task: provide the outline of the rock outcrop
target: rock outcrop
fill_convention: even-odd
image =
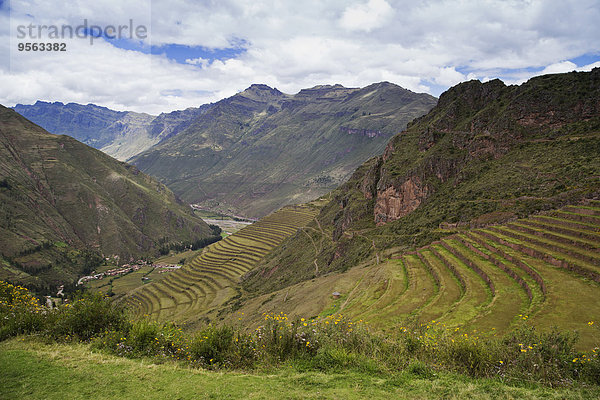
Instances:
[[[401,184],[398,188],[391,186],[377,192],[376,201],[374,208],[375,224],[381,225],[398,219],[414,211],[428,195],[429,191],[427,186],[417,177],[411,177]]]

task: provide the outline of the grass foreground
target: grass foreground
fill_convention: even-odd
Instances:
[[[408,369],[394,375],[375,375],[357,372],[341,373],[305,372],[292,363],[274,369],[249,373],[209,371],[184,367],[173,362],[157,364],[145,359],[128,359],[93,351],[88,344],[47,344],[32,337],[18,337],[0,343],[0,399],[88,399],[92,398],[113,399],[128,399],[249,398],[253,399],[286,398],[390,398],[438,398],[509,399],[514,398],[579,399],[600,397],[600,387],[573,386],[555,389],[535,384],[508,384],[495,379],[476,379],[457,374],[445,373],[435,373],[424,376],[418,368]]]

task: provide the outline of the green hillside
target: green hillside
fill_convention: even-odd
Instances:
[[[441,324],[451,331],[505,335],[524,325],[533,326],[546,332],[555,326],[566,331],[578,330],[580,338],[579,347],[590,350],[600,342],[600,332],[594,324],[600,314],[600,305],[596,300],[600,286],[600,201],[588,201],[585,205],[571,206],[503,224],[465,230],[411,251],[402,251],[398,248],[367,248],[364,261],[356,266],[333,272],[327,270],[327,264],[318,257],[320,247],[329,245],[332,229],[326,226],[321,230],[313,221],[269,254],[256,269],[245,275],[241,297],[235,310],[223,309],[224,322],[231,324],[241,321],[243,326],[254,327],[261,324],[264,314],[284,312],[291,318],[324,316],[338,312],[354,321],[365,320],[373,328],[393,335],[403,327],[418,324]],[[302,260],[305,268],[292,269],[287,266],[300,263],[301,249],[311,249],[311,257]],[[332,297],[332,292],[339,292],[339,298]]]
[[[360,166],[346,184],[300,211],[285,208],[216,244],[183,269],[160,282],[140,288],[125,299],[138,316],[149,315],[154,319],[184,322],[193,328],[216,320],[251,327],[259,325],[265,313],[283,312],[300,319],[342,311],[349,318],[366,320],[379,330],[392,332],[407,324],[435,321],[446,326],[505,334],[527,321],[545,330],[555,326],[581,332],[580,346],[588,348],[598,343],[598,329],[590,328],[600,311],[596,304],[600,274],[600,198],[600,173],[599,68],[590,73],[576,73],[538,77],[520,86],[505,86],[500,81],[463,83],[443,94],[437,107],[391,140],[384,154]],[[299,212],[298,219],[287,214]]]
[[[0,249],[2,260],[0,266],[0,279],[21,283],[44,291],[57,285],[72,283],[78,275],[98,264],[100,257],[119,256],[122,263],[144,256],[154,256],[159,246],[175,243],[189,243],[212,235],[211,229],[163,185],[131,166],[118,161],[67,136],[51,135],[10,109],[0,106]]]
[[[537,77],[519,86],[505,86],[501,81],[462,83],[443,94],[435,108],[392,139],[381,156],[366,161],[341,187],[305,205],[286,206],[203,250],[196,258],[159,280],[140,285],[116,296],[112,306],[105,297],[90,295],[46,313],[23,290],[3,283],[2,313],[16,317],[0,327],[0,334],[13,338],[0,345],[0,360],[20,367],[25,384],[2,388],[7,395],[21,396],[30,384],[41,397],[51,389],[37,383],[57,369],[56,378],[81,381],[55,363],[73,358],[71,365],[104,364],[85,375],[104,382],[116,369],[157,384],[170,396],[238,396],[241,377],[256,397],[303,397],[303,389],[319,389],[319,397],[373,397],[394,395],[409,397],[596,397],[598,373],[600,249],[600,68],[588,73],[574,73]],[[111,355],[171,365],[168,372],[154,365],[148,374],[140,374],[141,366]],[[183,367],[229,371],[225,374],[191,377]],[[30,333],[43,336],[50,342],[72,341],[72,345],[44,344],[17,335]],[[284,388],[275,392],[263,379],[263,372]],[[341,372],[360,382],[351,392]],[[569,386],[569,392],[543,389],[537,385]],[[12,190],[13,181],[5,179],[1,190]],[[188,381],[204,385],[200,393]],[[164,382],[183,381],[176,387]],[[286,96],[270,91],[266,96]],[[90,340],[90,347],[76,342]]]
[[[506,86],[497,80],[488,83],[468,82],[448,90],[440,99],[439,105],[391,141],[383,156],[369,160],[355,172],[350,180],[323,199],[319,215],[283,242],[243,276],[241,296],[236,307],[245,326],[259,325],[263,313],[284,311],[292,316],[308,317],[340,311],[353,318],[365,319],[384,331],[412,322],[444,321],[445,325],[505,333],[510,331],[525,319],[546,330],[555,325],[580,331],[582,347],[598,344],[598,329],[588,329],[600,311],[595,307],[599,281],[600,211],[600,119],[600,68],[591,72],[541,76],[519,86]],[[233,324],[240,316],[225,307],[220,314]],[[340,292],[341,299],[333,299],[331,293]]]
[[[435,105],[436,100],[431,95],[414,93],[387,82],[370,85],[361,89],[336,86],[318,86],[290,96],[265,85],[255,85],[236,95],[213,104],[205,113],[197,117],[186,129],[130,160],[143,171],[159,178],[184,200],[217,210],[256,217],[264,216],[284,205],[309,201],[335,188],[349,177],[350,172],[366,160],[382,151],[390,137],[404,129],[409,121],[424,114]]]
[[[545,210],[557,209],[565,205],[600,196],[600,68],[591,72],[548,75],[534,78],[520,86],[507,86],[497,80],[484,83],[473,81],[460,84],[443,93],[437,105],[429,114],[413,121],[407,130],[397,135],[391,140],[382,156],[371,159],[356,170],[350,180],[332,193],[331,199],[318,216],[319,226],[312,224],[313,231],[325,226],[330,230],[316,253],[305,237],[298,235],[283,243],[281,249],[263,267],[284,262],[287,268],[278,270],[269,281],[248,281],[247,285],[259,291],[275,289],[312,277],[314,269],[312,262],[316,258],[321,272],[342,271],[373,256],[373,249],[403,251],[426,245],[453,232],[499,223]]]

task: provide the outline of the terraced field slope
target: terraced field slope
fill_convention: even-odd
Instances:
[[[244,324],[251,326],[259,323],[263,312],[286,312],[292,317],[308,317],[339,311],[354,319],[364,319],[379,329],[392,331],[411,322],[427,323],[434,321],[460,328],[460,332],[473,330],[503,334],[523,323],[532,324],[544,330],[557,326],[564,330],[579,330],[581,337],[581,346],[591,348],[600,342],[600,331],[595,324],[600,323],[600,201],[590,200],[581,205],[572,206],[499,225],[462,231],[415,250],[404,252],[373,252],[371,258],[362,265],[340,274],[329,274],[256,297],[242,297],[240,313],[229,316],[231,323],[243,314]],[[336,300],[330,295],[337,290],[342,296]]]
[[[284,240],[315,217],[317,208],[308,204],[307,206],[288,206],[278,211],[208,247],[205,252],[179,270],[171,273],[159,282],[148,284],[133,291],[122,300],[139,316],[146,315],[158,320],[194,321],[211,316],[211,312],[239,296],[240,292],[239,280],[243,275],[254,267],[257,262]]]
[[[312,278],[316,258],[321,273],[345,270],[364,261],[375,248],[388,251],[405,251],[428,245],[454,231],[524,218],[541,211],[556,209],[588,199],[600,198],[600,67],[589,72],[577,72],[536,77],[519,86],[507,86],[499,80],[484,83],[473,81],[461,83],[442,94],[437,106],[427,115],[413,121],[406,130],[393,138],[382,155],[363,164],[344,185],[335,190],[317,218],[321,227],[326,227],[330,235],[320,244],[316,253],[307,237],[296,235],[288,240],[279,252],[259,267],[267,269],[281,263],[287,267],[276,270],[270,280],[262,280],[258,274],[243,284],[249,290],[264,293]]]

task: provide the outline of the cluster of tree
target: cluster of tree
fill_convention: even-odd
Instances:
[[[9,183],[8,178],[4,177],[6,178],[0,179],[0,188],[4,188],[9,189],[11,188],[10,181]]]
[[[64,286],[63,293],[72,293],[79,289],[76,285],[77,277],[81,275],[87,275],[102,265],[103,257],[97,252],[90,249],[77,250],[72,248],[59,249],[50,242],[45,242],[40,245],[21,253],[17,256],[13,257],[0,253],[1,258],[11,266],[30,276],[18,279],[15,283],[27,288],[41,299],[45,295],[55,296],[60,286]],[[35,258],[36,262],[28,263],[20,262],[15,258],[20,256],[39,253]]]
[[[17,256],[22,256],[36,253],[46,249],[48,249],[54,246],[55,245],[51,242],[49,241],[45,241],[40,244],[32,247],[27,248],[19,252]]]
[[[221,234],[222,230],[219,226],[215,225],[209,225],[212,231],[212,235],[208,237],[195,240],[196,241],[188,242],[167,243],[164,237],[162,241],[163,243],[159,248],[159,253],[161,256],[167,254],[173,250],[177,252],[181,252],[189,249],[192,250],[197,250],[205,247],[222,239]]]

